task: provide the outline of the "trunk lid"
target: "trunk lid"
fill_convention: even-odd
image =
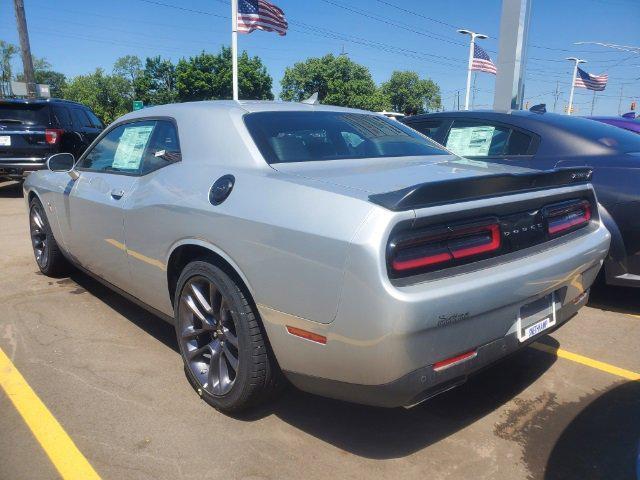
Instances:
[[[371,195],[400,190],[418,184],[433,183],[452,180],[503,174],[532,172],[528,169],[459,158],[453,155],[434,155],[419,157],[401,157],[310,162],[278,163],[270,165],[275,169],[281,172],[341,187],[358,190]]]

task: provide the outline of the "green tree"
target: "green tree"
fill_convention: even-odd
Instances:
[[[394,71],[388,81],[382,84],[381,88],[382,92],[387,99],[392,109],[398,112],[410,112],[420,113],[439,108],[441,103],[440,92],[438,85],[429,79],[421,79],[417,73],[412,71]]]
[[[327,104],[372,110],[381,110],[388,106],[385,98],[378,90],[367,67],[356,63],[345,56],[336,56],[329,54],[320,58],[310,58],[286,69],[282,82],[281,98],[290,101],[301,101],[317,92],[320,101]]]
[[[139,57],[132,55],[127,55],[117,59],[114,64],[113,70],[113,74],[123,77],[130,81],[132,85],[142,72],[142,63]]]
[[[178,94],[176,86],[176,69],[170,60],[157,56],[155,57],[146,59],[145,66],[141,72],[136,78],[133,83],[135,95],[135,99],[143,101],[145,105],[159,105],[178,101]]]
[[[180,101],[186,101],[216,99],[232,99],[232,62],[230,48],[222,47],[221,51],[216,55],[203,52],[195,57],[179,60],[176,69],[176,85]],[[243,99],[273,99],[272,88],[272,79],[259,57],[249,57],[247,53],[243,51],[238,60],[239,82],[239,96]]]
[[[0,39],[0,80],[3,84],[0,88],[0,95],[7,95],[9,92],[9,87],[4,83],[10,82],[13,76],[11,63],[15,55],[19,52],[19,48],[15,45]]]
[[[88,106],[106,123],[110,123],[118,117],[130,111],[131,105],[130,91],[131,86],[128,80],[118,75],[108,75],[99,67],[91,74],[77,76],[67,83],[63,89],[64,98],[82,103]]]

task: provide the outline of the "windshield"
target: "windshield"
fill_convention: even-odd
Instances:
[[[414,156],[440,154],[449,154],[446,150],[417,132],[396,121],[370,114],[338,112],[296,112],[261,112],[244,115],[245,124],[262,154],[268,163],[278,163],[367,158]]]
[[[48,112],[46,106],[47,105],[15,103],[17,104],[0,104],[0,123],[5,124],[45,125],[49,124]]]

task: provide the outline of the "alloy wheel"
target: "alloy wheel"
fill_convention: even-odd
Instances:
[[[235,382],[239,366],[239,344],[236,326],[228,300],[210,280],[202,276],[194,276],[184,286],[179,300],[178,321],[178,339],[186,364],[201,387],[212,395],[224,395],[230,391]]]
[[[44,220],[39,208],[36,206],[31,209],[30,222],[30,230],[31,238],[36,259],[37,262],[40,267],[45,267],[47,260],[47,235]]]

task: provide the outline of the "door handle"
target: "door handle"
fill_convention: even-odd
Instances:
[[[110,192],[111,197],[116,200],[120,200],[124,195],[124,190],[119,189],[115,189]]]

